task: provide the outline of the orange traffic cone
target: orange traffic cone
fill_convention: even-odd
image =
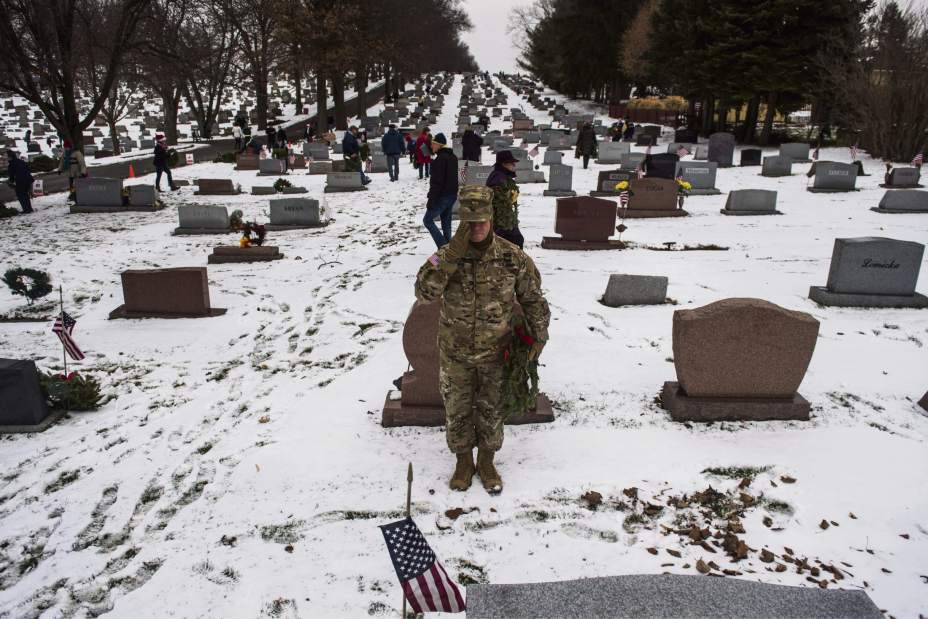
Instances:
[[[133,165],[130,162],[129,167],[128,178],[135,178],[135,173]]]

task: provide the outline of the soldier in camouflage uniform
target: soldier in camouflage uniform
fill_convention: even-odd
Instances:
[[[517,161],[509,150],[503,150],[496,153],[496,162],[493,170],[487,179],[486,185],[493,189],[493,221],[495,234],[515,244],[522,250],[525,239],[519,230],[518,205],[519,190],[515,180],[516,176],[515,170]]]
[[[540,276],[532,260],[516,246],[492,233],[492,189],[480,186],[464,186],[460,193],[460,224],[452,240],[429,258],[419,271],[415,288],[417,299],[425,303],[443,299],[439,328],[440,386],[446,412],[446,437],[449,448],[457,456],[457,464],[449,485],[454,490],[468,490],[475,471],[473,448],[478,447],[476,471],[488,492],[494,494],[502,491],[502,481],[493,463],[495,453],[503,444],[503,420],[500,409],[503,368],[502,349],[509,336],[514,300],[522,306],[526,321],[535,339],[531,354],[536,359],[548,338],[549,309],[540,289]]]

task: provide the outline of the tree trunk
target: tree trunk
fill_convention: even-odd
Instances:
[[[767,107],[762,132],[758,141],[759,145],[766,146],[769,142],[773,124],[778,96],[778,92],[774,91],[769,93],[767,101]]]
[[[759,95],[753,95],[749,101],[746,114],[745,125],[742,140],[745,143],[754,143],[756,135],[756,127],[759,111],[760,99]]]
[[[367,97],[368,77],[368,70],[366,66],[356,69],[355,87],[358,101],[357,108],[359,111],[359,115],[365,115],[368,107]]]
[[[266,130],[268,123],[268,104],[267,81],[267,72],[263,73],[257,66],[254,71],[253,79],[256,91],[256,102],[257,124],[259,130]]]
[[[328,131],[328,113],[327,104],[328,94],[326,86],[326,79],[321,70],[317,70],[315,78],[316,82],[317,114],[317,121],[316,125],[317,131],[317,136],[321,136]]]
[[[180,89],[172,86],[161,91],[162,104],[163,110],[163,120],[165,137],[168,144],[177,144],[178,140],[177,119],[178,115],[177,111],[180,98]]]
[[[108,120],[107,124],[108,124],[110,132],[111,139],[113,144],[113,155],[121,155],[121,150],[117,132],[116,125],[115,121],[110,121]]]
[[[302,79],[303,75],[302,64],[297,51],[297,56],[294,63],[294,94],[295,114],[302,114]]]
[[[347,114],[344,99],[344,74],[340,71],[335,71],[331,79],[333,103],[336,129],[343,130],[347,129]]]
[[[702,129],[703,135],[707,137],[713,133],[714,133],[713,121],[715,104],[715,99],[711,97],[704,100],[703,111]]]
[[[696,115],[696,102],[695,98],[690,97],[688,100],[687,123],[688,128],[692,129],[694,125],[698,123]]]
[[[391,79],[390,66],[387,62],[383,65],[384,89],[384,102],[387,103],[391,102],[391,94],[390,90],[391,84]]]

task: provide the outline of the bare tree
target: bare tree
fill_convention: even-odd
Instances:
[[[266,129],[268,120],[268,87],[270,71],[275,68],[274,53],[278,48],[276,40],[281,16],[288,10],[292,11],[295,7],[294,3],[278,0],[220,0],[219,4],[228,20],[233,24],[237,35],[237,42],[245,56],[247,71],[255,91],[255,104],[259,129]]]
[[[226,12],[214,10],[202,10],[194,13],[186,22],[182,30],[185,57],[197,60],[188,63],[183,90],[184,96],[195,115],[203,138],[210,139],[225,93],[233,78],[237,53],[238,32]]]
[[[136,66],[122,71],[119,79],[114,82],[99,114],[106,120],[113,145],[113,155],[119,155],[121,150],[117,128],[118,123],[137,113],[139,109],[137,99],[142,87],[142,78]]]
[[[834,62],[834,55],[823,54],[818,61],[828,79],[827,85],[834,93],[838,104],[835,114],[838,124],[849,130],[860,131],[861,146],[873,156],[896,161],[908,161],[925,146],[928,138],[928,49],[928,11],[914,12],[900,9],[896,3],[891,2],[880,7],[866,26],[861,48],[856,55],[841,63]]]
[[[89,126],[103,107],[117,77],[125,57],[133,43],[139,23],[151,0],[0,0],[0,87],[25,98],[38,107],[54,127],[77,148],[83,147],[83,130]],[[87,71],[95,72],[93,79],[98,88],[83,110],[79,103],[81,95],[90,95],[79,86],[88,83]]]

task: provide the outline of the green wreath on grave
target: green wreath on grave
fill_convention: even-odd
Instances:
[[[52,292],[53,288],[50,283],[50,278],[48,273],[34,269],[24,268],[15,268],[7,270],[4,274],[3,280],[11,290],[13,294],[24,296],[27,298],[30,305],[36,300],[47,295]]]
[[[503,350],[502,355],[504,365],[501,395],[501,411],[504,420],[520,415],[535,408],[539,392],[538,359],[530,359],[530,353],[535,342],[523,317],[515,314],[510,323],[512,334],[508,346]]]
[[[273,185],[275,191],[279,193],[283,191],[284,188],[292,187],[292,183],[287,180],[282,178],[278,178]]]

